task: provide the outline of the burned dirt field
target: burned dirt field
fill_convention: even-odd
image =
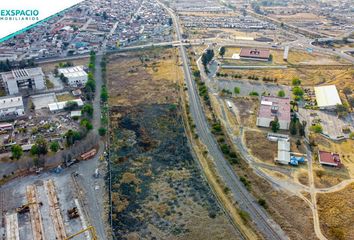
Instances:
[[[112,190],[114,233],[118,239],[237,239],[234,228],[227,219],[202,175],[197,163],[193,158],[184,131],[182,120],[175,105],[167,104],[151,104],[132,107],[112,107],[111,119],[113,128],[111,145],[112,175]]]

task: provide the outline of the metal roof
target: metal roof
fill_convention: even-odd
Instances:
[[[318,107],[330,107],[335,106],[338,104],[342,104],[337,90],[335,85],[329,85],[327,86],[322,86],[316,87],[314,88]]]

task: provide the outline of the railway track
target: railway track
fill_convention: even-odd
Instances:
[[[190,99],[190,108],[191,114],[197,127],[198,134],[210,153],[214,160],[217,172],[224,181],[226,185],[230,188],[234,198],[238,203],[241,209],[247,211],[250,215],[256,227],[263,235],[266,239],[275,240],[280,239],[278,240],[289,239],[282,231],[279,226],[271,220],[245,188],[234,171],[221,152],[210,130],[202,108],[196,86],[192,76],[186,51],[184,46],[180,45],[179,47],[183,65],[183,69],[185,77],[185,81],[188,88],[188,92]],[[178,19],[172,10],[160,3],[168,11],[172,18],[174,23],[177,37],[177,40],[182,40]]]

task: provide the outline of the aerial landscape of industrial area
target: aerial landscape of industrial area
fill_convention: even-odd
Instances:
[[[0,43],[0,236],[7,240],[127,239],[178,240],[289,239],[354,240],[354,5],[352,0],[85,0]]]

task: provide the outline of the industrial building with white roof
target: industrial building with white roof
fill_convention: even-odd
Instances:
[[[337,89],[335,85],[329,85],[327,86],[322,86],[316,87],[314,88],[316,97],[317,105],[320,109],[333,109],[335,108],[337,104],[342,104],[341,100],[338,93]]]
[[[19,117],[17,116],[21,116],[25,115],[25,113],[23,101],[21,96],[18,96],[14,97],[1,97],[0,100],[0,119],[13,119]]]
[[[39,68],[18,69],[7,72],[5,72],[1,73],[1,78],[3,82],[3,84],[6,90],[9,95],[17,94],[22,90],[36,90],[44,89],[45,87],[44,75],[41,68],[37,67]]]
[[[63,74],[67,79],[69,85],[74,87],[82,85],[85,85],[88,79],[88,74],[84,71],[83,66],[73,66],[75,67],[60,68],[58,69],[58,73],[61,74]]]

